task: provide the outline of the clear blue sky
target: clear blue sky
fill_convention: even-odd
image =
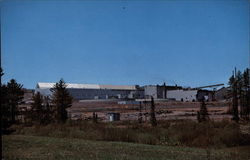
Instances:
[[[5,74],[3,78],[4,83],[13,78],[28,88],[34,88],[37,82],[56,82],[62,77],[67,82],[75,83],[122,84],[137,84],[141,85],[150,84],[160,84],[164,81],[171,85],[175,84],[193,87],[218,83],[226,83],[233,70],[234,66],[242,70],[249,66],[249,0],[221,0],[167,1],[148,0],[142,1],[123,0],[119,1],[103,1],[99,0],[93,1],[88,0],[78,1],[50,1],[46,0],[34,1],[20,1],[2,0],[1,5],[2,51],[2,64]]]

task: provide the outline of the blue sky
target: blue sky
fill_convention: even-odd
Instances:
[[[249,66],[249,2],[245,0],[221,0],[207,1],[203,0],[185,1],[156,1],[134,1],[130,0],[114,1],[89,0],[77,1],[50,1],[46,0],[34,1],[18,1],[6,0],[1,2],[2,51],[2,64],[5,74],[3,78],[4,83],[13,78],[28,88],[34,88],[37,82],[55,82],[62,78],[67,82],[75,83],[122,84],[137,84],[141,85],[150,84],[160,84],[164,81],[171,85],[175,84],[194,87],[218,83],[226,83],[235,65],[240,71]]]

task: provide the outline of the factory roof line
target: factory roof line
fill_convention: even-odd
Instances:
[[[70,83],[66,83],[66,88],[79,89],[104,89],[121,90],[135,90],[136,88],[136,86],[134,85],[106,85],[90,84],[78,84]],[[49,88],[53,88],[56,83],[47,83],[39,82],[36,87],[39,88],[44,89]]]

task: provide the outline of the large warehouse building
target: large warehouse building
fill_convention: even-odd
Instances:
[[[132,98],[130,99],[137,98],[143,98],[144,96],[144,91],[139,86],[133,85],[108,85],[88,84],[75,84],[67,83],[67,89],[71,95],[75,100],[98,99],[113,99],[111,98],[123,99]],[[36,86],[35,92],[39,92],[43,95],[46,96],[50,96],[52,95],[51,88],[53,88],[55,84],[56,83],[38,83]]]

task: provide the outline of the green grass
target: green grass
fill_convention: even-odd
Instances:
[[[234,159],[245,160],[250,159],[250,155],[248,152],[250,148],[249,146],[245,147],[239,147],[213,150],[209,150],[210,154],[209,158],[207,150],[198,148],[165,146],[161,145],[152,145],[118,142],[92,141],[80,139],[72,138],[65,138],[43,137],[39,136],[17,135],[7,135],[3,137],[3,155],[6,160],[13,159],[19,159],[21,160],[28,159],[45,160],[43,159],[78,160],[82,159],[105,160],[164,160],[204,160],[208,159],[213,160],[236,160]]]

